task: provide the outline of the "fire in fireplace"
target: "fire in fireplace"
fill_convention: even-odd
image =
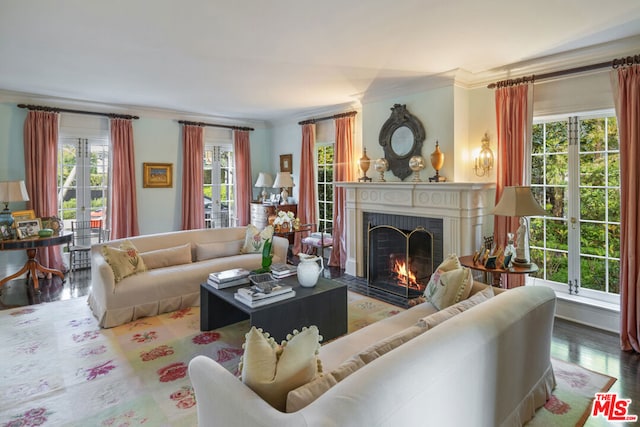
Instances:
[[[369,226],[368,235],[368,274],[367,278],[368,286],[408,299],[412,299],[422,295],[433,271],[433,235],[421,226],[409,231],[386,225],[379,226]]]

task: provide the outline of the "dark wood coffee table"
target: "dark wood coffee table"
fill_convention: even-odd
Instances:
[[[301,330],[305,326],[317,325],[324,342],[347,333],[347,286],[324,278],[319,278],[317,285],[312,288],[301,287],[297,281],[296,276],[292,276],[282,279],[283,284],[292,286],[296,293],[295,297],[256,308],[251,308],[236,300],[234,294],[238,288],[246,285],[223,289],[216,289],[207,283],[201,284],[201,303],[200,326],[201,331],[207,331],[248,319],[251,325],[261,328],[275,338],[278,343],[295,329]]]

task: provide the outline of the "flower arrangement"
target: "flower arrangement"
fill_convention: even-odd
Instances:
[[[273,223],[274,226],[281,226],[285,224],[289,225],[290,228],[292,224],[295,220],[295,216],[292,212],[278,211],[278,212],[275,219]]]

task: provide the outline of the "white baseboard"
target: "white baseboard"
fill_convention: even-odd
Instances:
[[[620,334],[620,316],[619,309],[602,304],[595,303],[591,300],[574,296],[569,299],[565,298],[563,294],[557,293],[556,313],[556,317],[568,320],[596,328]]]

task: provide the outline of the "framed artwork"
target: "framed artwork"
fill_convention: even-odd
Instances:
[[[143,163],[143,188],[172,188],[172,163]]]
[[[292,154],[287,154],[283,155],[280,155],[280,171],[283,172],[292,172]]]
[[[25,220],[36,219],[35,212],[34,210],[21,210],[19,211],[13,211],[12,214],[15,222]]]
[[[26,220],[16,221],[16,227],[18,238],[25,238],[37,236],[41,228],[41,222],[39,218],[34,219],[30,219]]]
[[[12,237],[12,227],[9,226],[5,224],[0,224],[0,239],[11,239]]]

